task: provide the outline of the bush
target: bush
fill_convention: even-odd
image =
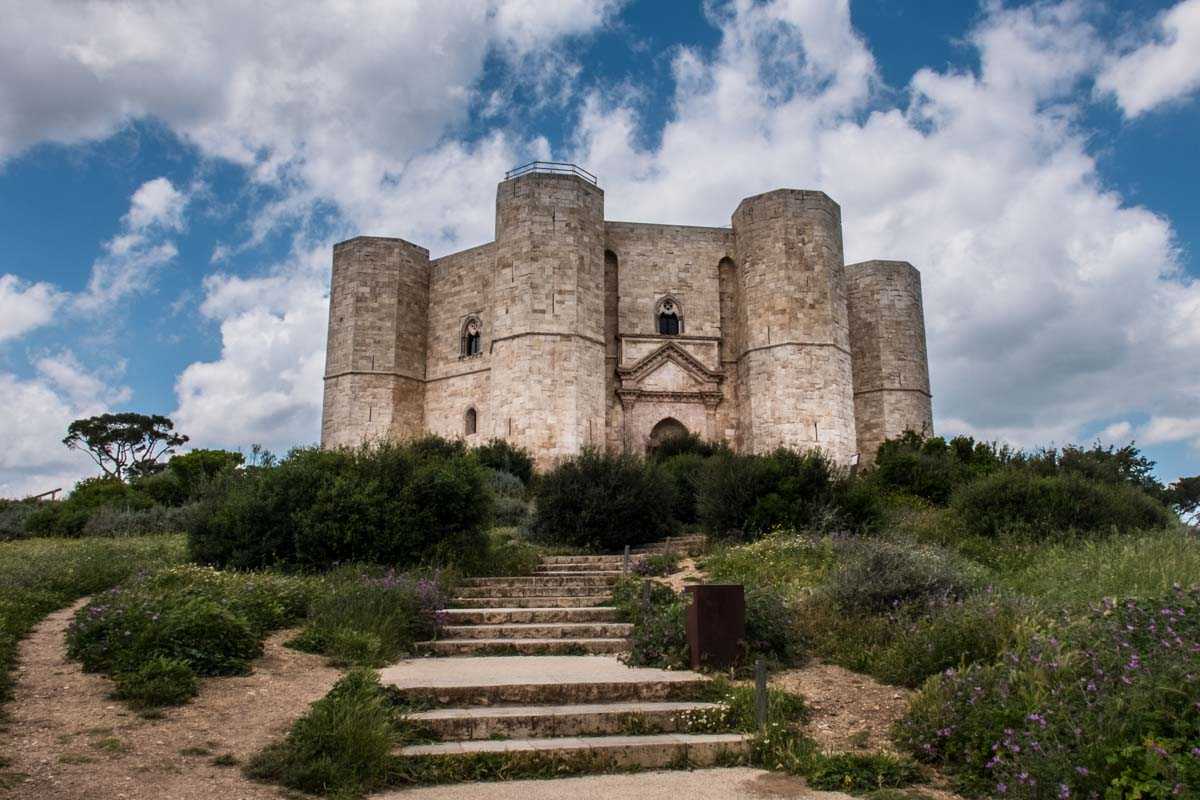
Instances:
[[[687,526],[698,522],[697,499],[700,476],[705,464],[705,456],[692,452],[674,455],[660,460],[662,467],[674,486],[675,502],[673,513],[676,520]],[[667,440],[668,443],[683,437],[674,437]]]
[[[117,478],[99,477],[80,480],[69,495],[64,501],[44,501],[26,520],[26,529],[29,535],[78,537],[82,535],[89,518],[100,508],[114,508],[133,511],[149,508],[153,503],[151,499],[134,491],[129,485]]]
[[[489,489],[494,496],[514,498],[523,500],[526,496],[527,492],[525,484],[516,476],[508,472],[489,468],[486,473],[486,481]]]
[[[697,514],[705,529],[714,535],[734,538],[755,539],[776,528],[833,530],[839,528],[868,531],[882,520],[882,505],[874,488],[846,475],[821,451],[796,452],[780,448],[770,455],[740,455],[720,453],[706,461],[698,479]]]
[[[923,608],[964,598],[978,582],[962,563],[946,552],[934,547],[915,547],[883,542],[863,541],[851,544],[844,549],[845,563],[831,577],[823,591],[845,612],[859,614],[886,613],[907,605]]]
[[[775,591],[753,587],[745,587],[746,616],[745,621],[745,632],[748,655],[752,657],[762,656],[781,665],[799,666],[806,659],[806,649],[803,637],[797,624],[795,610]]]
[[[541,562],[542,554],[541,549],[526,539],[521,529],[514,527],[497,527],[488,532],[487,553],[483,568],[472,574],[488,576],[520,576],[532,574]]]
[[[246,770],[251,777],[273,781],[293,789],[316,794],[344,797],[357,796],[385,786],[392,750],[397,738],[390,708],[375,671],[358,668],[342,678],[326,696],[313,704],[306,714],[296,721],[284,740],[267,748],[252,759]]]
[[[484,469],[458,445],[431,437],[406,444],[387,443],[350,450],[297,449],[276,465],[227,475],[225,488],[206,501],[189,526],[189,548],[195,561],[244,570],[279,564],[316,568],[350,562],[387,563],[401,568],[427,562],[465,564],[481,557],[485,548],[482,530],[492,511]]]
[[[789,531],[777,531],[755,542],[738,546],[723,546],[704,558],[701,565],[711,581],[772,589],[786,598],[792,598],[824,581],[828,573],[835,568],[839,559],[838,551],[832,539],[799,534]]]
[[[41,507],[42,503],[37,501],[22,501],[0,500],[0,541],[6,541],[24,538],[29,535],[27,531],[27,520]]]
[[[885,489],[915,496],[940,505],[945,505],[956,487],[989,473],[1018,457],[1006,448],[982,442],[975,442],[971,437],[959,436],[947,441],[940,437],[924,438],[915,432],[909,431],[899,437],[885,441],[879,447],[870,479]]]
[[[631,649],[625,660],[631,666],[649,666],[672,669],[687,668],[690,663],[690,652],[686,634],[686,605],[684,599],[664,584],[625,576],[614,586],[613,603],[619,610],[621,618],[633,624],[630,640]],[[644,584],[649,586],[649,604],[645,603]]]
[[[628,455],[611,455],[586,449],[582,454],[567,460],[540,478],[535,489],[536,510],[532,528],[538,539],[586,549],[613,552],[626,545],[636,545],[662,538],[673,530],[674,493],[670,480],[659,466]]]
[[[719,452],[729,450],[725,445],[706,441],[698,434],[692,432],[688,432],[674,436],[670,436],[657,444],[650,452],[650,458],[657,461],[664,462],[680,455],[694,455],[704,459],[708,458]]]
[[[969,793],[1024,798],[1062,797],[1161,798],[1184,796],[1200,784],[1200,706],[1200,590],[1179,590],[1156,601],[1108,601],[1081,619],[1059,623],[1046,635],[1036,637],[1000,662],[947,673],[927,683],[895,730],[897,740],[917,756],[952,773]]]
[[[197,512],[194,507],[170,507],[156,506],[138,510],[126,510],[110,507],[101,507],[91,513],[81,532],[83,536],[138,536],[162,533],[180,533],[186,530],[190,522],[190,515]]]
[[[974,663],[991,663],[1015,643],[1022,616],[1020,606],[992,596],[971,598],[936,609],[928,615],[896,620],[891,641],[871,655],[871,675],[886,683],[918,687],[928,678],[952,668],[961,668]]]
[[[1165,527],[1172,519],[1164,506],[1141,490],[1122,484],[1109,484],[1091,481],[1077,475],[1039,476],[1025,469],[1006,469],[957,489],[952,499],[952,507],[959,516],[968,532],[992,538],[1007,533],[1039,538],[1061,536],[1073,533],[1087,535]]]
[[[633,573],[642,577],[659,577],[667,575],[675,571],[678,567],[680,560],[679,554],[674,552],[668,552],[659,554],[648,555],[638,559],[633,568]]]
[[[19,642],[47,613],[67,605],[79,597],[100,592],[142,570],[150,570],[181,561],[184,556],[183,538],[159,536],[118,540],[32,540],[0,543],[0,700],[7,700],[11,695],[10,670],[16,655]]]
[[[446,595],[438,575],[399,574],[394,571],[351,566],[325,578],[325,588],[312,603],[306,627],[291,644],[301,649],[330,656],[335,663],[380,666],[412,651],[415,642],[433,638],[439,622],[439,612],[446,604]]]
[[[128,701],[137,708],[149,708],[182,705],[198,693],[198,680],[187,660],[160,656],[143,662],[136,671],[117,674],[114,679],[116,688],[114,694],[116,698]]]
[[[67,633],[68,655],[80,661],[85,670],[112,674],[137,673],[150,662],[160,658],[183,660],[197,676],[243,674],[249,670],[250,661],[262,653],[261,639],[271,630],[290,624],[304,614],[309,599],[310,585],[302,579],[263,575],[236,575],[195,567],[178,567],[134,579],[96,596],[77,613]]]
[[[502,439],[493,439],[486,444],[475,449],[474,453],[480,464],[491,469],[508,473],[519,479],[525,487],[532,482],[534,466],[533,460],[529,452],[522,448],[517,447]]]

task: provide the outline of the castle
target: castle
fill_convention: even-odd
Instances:
[[[398,238],[357,237],[334,246],[322,424],[323,447],[351,445],[384,437],[403,438],[430,432],[479,444],[497,436],[530,450],[541,468],[589,447],[641,453],[663,438],[686,431],[729,443],[737,452],[821,448],[842,464],[869,463],[883,439],[910,430],[933,433],[920,274],[905,261],[871,261],[844,266],[839,205],[821,191],[781,189],[743,199],[733,213],[731,228],[606,221],[603,192],[592,175],[573,165],[536,162],[509,173],[497,188],[495,241],[433,260],[426,249]]]

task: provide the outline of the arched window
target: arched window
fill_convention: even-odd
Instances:
[[[471,357],[481,355],[481,346],[482,324],[478,317],[470,316],[464,321],[461,334],[460,351],[460,357]]]
[[[682,311],[677,301],[670,297],[666,297],[659,301],[656,308],[657,332],[662,335],[678,335],[683,331],[682,319]]]
[[[473,407],[469,407],[465,413],[464,418],[464,428],[466,436],[474,435],[477,431],[477,412]]]

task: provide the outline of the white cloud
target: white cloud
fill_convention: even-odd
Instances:
[[[16,339],[28,332],[51,322],[64,301],[64,294],[47,282],[30,283],[12,274],[0,275],[0,342]]]
[[[1132,50],[1112,59],[1098,77],[1096,84],[1099,91],[1112,93],[1126,116],[1136,117],[1171,102],[1180,100],[1200,89],[1200,0],[1184,0],[1154,18],[1151,36]]]
[[[104,254],[94,262],[86,290],[74,297],[74,308],[86,313],[105,313],[115,303],[126,297],[147,290],[163,267],[173,261],[178,254],[177,246],[168,237],[184,228],[183,213],[188,201],[188,195],[178,189],[164,176],[143,183],[131,197],[129,212],[121,219],[121,232],[103,244]]]
[[[1200,417],[1185,418],[1181,417],[1157,416],[1150,419],[1141,432],[1141,441],[1147,444],[1158,444],[1185,441],[1190,441],[1195,447],[1200,448]]]
[[[906,104],[894,105],[871,91],[879,82],[866,46],[854,33],[844,3],[830,2],[813,31],[795,27],[815,24],[785,2],[738,3],[722,23],[722,42],[711,61],[687,50],[676,57],[675,114],[653,151],[637,147],[637,113],[618,98],[593,95],[584,113],[573,158],[602,176],[610,218],[723,225],[740,198],[778,187],[822,188],[842,205],[847,263],[877,257],[908,259],[922,271],[936,418],[941,429],[1030,445],[1077,440],[1098,422],[1132,412],[1186,415],[1200,390],[1200,284],[1183,277],[1169,220],[1128,202],[1103,185],[1078,124],[1080,90],[1101,63],[1104,47],[1087,18],[1090,6],[1070,1],[1013,8],[991,3],[966,41],[980,53],[979,72],[922,69],[911,80]],[[845,58],[827,58],[813,42],[836,41]],[[781,79],[779,63],[797,63]]]
[[[111,386],[104,376],[87,370],[70,351],[44,356],[36,360],[37,375],[27,380],[10,373],[0,373],[0,408],[20,409],[20,413],[0,414],[0,439],[6,443],[0,451],[0,497],[21,497],[57,488],[69,489],[81,478],[96,474],[96,469],[86,454],[70,450],[61,442],[72,420],[109,411],[113,404],[127,402],[131,394],[127,387]]]

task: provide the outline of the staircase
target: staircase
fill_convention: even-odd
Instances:
[[[616,621],[616,609],[606,604],[611,600],[611,587],[621,573],[623,556],[547,556],[531,576],[466,579],[446,611],[440,639],[418,644],[418,652],[435,655],[565,655],[614,654],[627,651],[631,625]]]
[[[434,742],[402,747],[396,752],[405,759],[467,760],[487,754],[509,753],[516,760],[541,766],[572,765],[573,771],[607,771],[615,769],[707,766],[745,762],[751,738],[743,733],[707,732],[717,727],[703,719],[720,719],[721,704],[705,701],[708,679],[696,673],[627,667],[613,655],[627,651],[631,625],[615,621],[617,612],[611,605],[611,585],[622,572],[623,556],[546,556],[533,576],[467,580],[446,614],[448,621],[439,640],[421,643],[422,653],[447,657],[414,659],[381,670],[381,682],[392,687],[401,702],[419,710],[406,716]]]

